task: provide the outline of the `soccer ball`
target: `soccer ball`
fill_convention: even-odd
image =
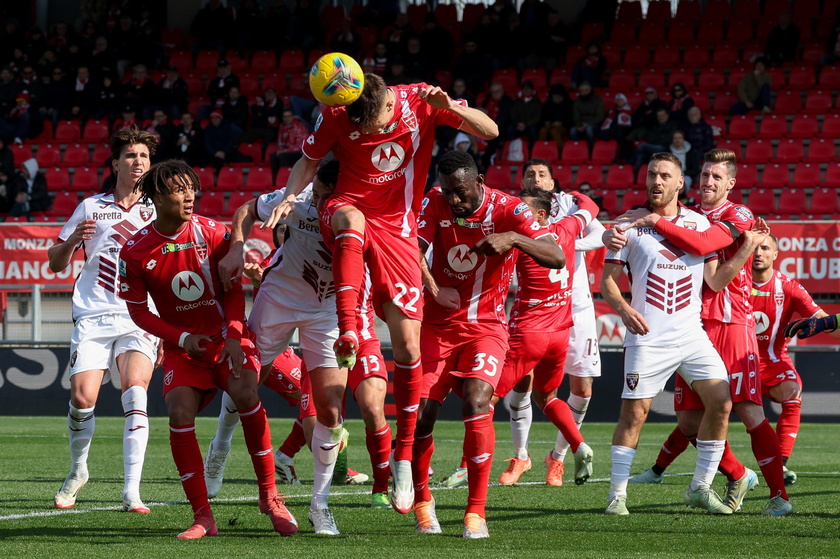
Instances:
[[[364,85],[364,74],[359,64],[351,57],[345,54],[336,52],[323,55],[314,63],[310,71],[309,82],[311,92],[318,101],[330,106],[342,106],[351,104],[361,95]]]

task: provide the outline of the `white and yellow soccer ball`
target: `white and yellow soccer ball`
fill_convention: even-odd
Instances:
[[[343,53],[334,52],[323,55],[314,63],[310,70],[309,81],[311,92],[318,101],[330,106],[343,106],[351,104],[361,95],[364,85],[364,73],[357,61]]]

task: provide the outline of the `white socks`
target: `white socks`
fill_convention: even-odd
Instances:
[[[527,459],[528,455],[528,439],[529,433],[533,419],[533,409],[531,403],[531,391],[525,392],[524,393],[511,391],[505,398],[510,414],[510,425],[513,445],[517,459]]]
[[[698,454],[694,476],[690,484],[690,489],[693,490],[710,487],[712,483],[724,451],[725,444],[725,440],[713,440],[709,441],[697,439],[696,444]]]
[[[70,474],[72,475],[87,471],[87,462],[91,440],[94,434],[95,428],[95,422],[94,407],[83,409],[77,409],[70,402],[68,417],[68,428],[71,464]]]
[[[331,482],[338,453],[340,449],[343,427],[342,423],[332,429],[316,421],[312,435],[312,442],[311,446],[314,460],[314,484],[312,498],[310,506],[312,510],[327,508]]]
[[[566,402],[570,408],[577,427],[580,428],[585,417],[591,398],[586,398],[578,396],[574,394],[570,394]],[[565,439],[561,432],[558,433],[555,443],[553,458],[563,460],[569,447],[569,443]]]
[[[612,464],[610,484],[610,491],[608,499],[610,501],[618,496],[627,496],[627,487],[632,464],[636,450],[628,447],[616,445],[611,445],[611,456]]]
[[[239,415],[236,410],[236,406],[230,396],[223,391],[220,415],[219,415],[217,428],[211,447],[216,450],[229,451],[233,434],[239,422]]]
[[[147,413],[147,391],[139,386],[133,386],[124,392],[121,397],[125,418],[123,442],[124,474],[124,494],[139,498],[139,487],[149,435],[149,423]]]

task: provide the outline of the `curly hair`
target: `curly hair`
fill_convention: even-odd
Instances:
[[[201,190],[200,179],[192,168],[182,160],[172,159],[153,165],[137,182],[134,188],[135,192],[141,192],[143,201],[151,201],[156,194],[168,195],[172,190],[173,185],[182,185],[187,186],[192,185],[196,192]]]

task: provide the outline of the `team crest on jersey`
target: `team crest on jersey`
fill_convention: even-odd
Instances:
[[[495,231],[495,224],[491,221],[487,222],[483,222],[481,225],[481,231],[482,231],[484,235],[489,235],[494,233]]]
[[[207,245],[205,244],[200,244],[202,245],[197,245],[195,248],[197,253],[200,260],[205,260],[207,257],[208,252]]]
[[[418,128],[416,114],[412,111],[406,107],[407,110],[404,111],[402,115],[402,120],[411,131],[415,131]]]
[[[737,215],[740,220],[746,222],[753,219],[753,215],[751,211],[747,208],[743,206],[736,206],[735,211]]]
[[[70,367],[73,367],[75,364],[77,360],[78,355],[78,351],[74,351],[71,356],[70,363]]]
[[[165,385],[171,385],[174,375],[174,370],[170,370],[165,373],[164,378],[163,380]]]
[[[785,296],[783,292],[778,292],[774,294],[774,300],[777,305],[783,305],[785,300]]]
[[[299,368],[295,367],[290,371],[289,376],[290,376],[294,379],[300,381],[301,377],[301,371]]]
[[[675,386],[674,393],[674,398],[675,402],[679,404],[682,403],[683,397],[683,391],[682,387],[678,386]]]
[[[184,301],[191,302],[197,300],[204,294],[205,288],[204,282],[200,276],[194,272],[190,271],[182,271],[175,275],[171,282],[171,287],[174,294],[180,299]]]
[[[638,386],[639,382],[639,373],[626,373],[625,378],[627,387],[632,391]]]
[[[403,163],[405,156],[405,152],[399,144],[392,142],[386,142],[374,148],[371,158],[372,165],[382,172],[390,172],[399,168]]]
[[[301,395],[300,406],[302,410],[308,410],[310,398],[310,395],[307,393],[305,393]]]
[[[153,213],[153,209],[149,208],[141,207],[139,211],[140,216],[143,221],[147,221],[152,218]]]
[[[685,221],[683,223],[683,227],[690,230],[696,230],[697,228],[697,222]]]
[[[769,327],[770,322],[769,318],[767,314],[761,311],[754,311],[753,316],[755,323],[755,330],[756,334],[761,334],[765,332]]]
[[[478,257],[466,244],[460,244],[451,248],[448,253],[448,260],[449,266],[453,271],[461,273],[469,272],[474,269],[478,262]]]

